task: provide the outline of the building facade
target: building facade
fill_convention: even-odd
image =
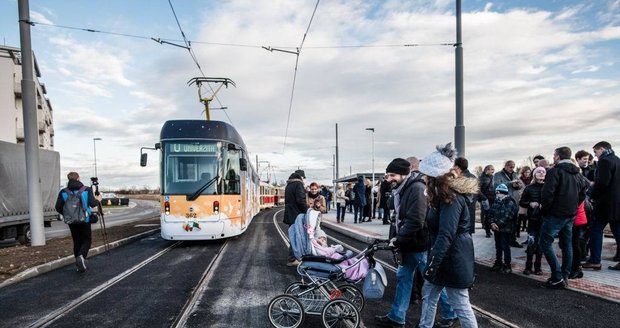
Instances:
[[[24,143],[24,133],[22,99],[21,81],[22,77],[22,62],[20,49],[0,45],[0,140],[13,143]],[[33,55],[34,61],[34,67],[36,91],[37,122],[38,132],[38,143],[40,148],[44,149],[53,150],[54,144],[53,111],[50,101],[47,97],[45,85],[39,81],[41,74],[35,57]]]

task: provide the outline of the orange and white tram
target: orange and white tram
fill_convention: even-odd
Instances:
[[[253,218],[259,211],[259,177],[249,161],[245,144],[235,128],[225,122],[198,120],[173,120],[165,122],[161,130],[160,141],[154,149],[160,149],[161,223],[161,235],[166,240],[201,240],[226,238],[242,234],[250,224]],[[146,166],[146,152],[141,158],[141,165]]]

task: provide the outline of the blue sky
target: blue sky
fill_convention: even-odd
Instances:
[[[453,140],[454,118],[454,49],[436,44],[455,42],[454,0],[403,1],[323,0],[319,5],[301,54],[287,143],[283,148],[295,55],[266,51],[259,46],[298,47],[317,1],[305,0],[171,1],[206,76],[230,77],[238,86],[220,91],[219,98],[232,122],[244,138],[252,157],[271,162],[278,180],[284,179],[299,166],[305,169],[310,181],[328,182],[331,178],[335,123],[339,123],[341,175],[371,169],[371,134],[364,128],[375,127],[375,168],[378,173],[395,157],[426,156],[436,144]],[[463,1],[463,17],[466,150],[472,166],[491,164],[498,166],[510,158],[521,165],[527,157],[540,153],[549,157],[558,145],[587,150],[600,139],[619,144],[620,94],[620,0],[580,1],[467,1]],[[93,171],[92,137],[103,138],[97,143],[98,171],[102,183],[112,187],[157,185],[157,168],[152,159],[148,168],[139,168],[139,147],[154,145],[165,119],[202,118],[195,88],[185,86],[188,79],[201,75],[186,50],[148,40],[39,25],[32,27],[33,45],[54,110],[55,146],[61,154],[62,170]],[[167,1],[34,1],[30,1],[31,19],[37,22],[157,38],[178,39],[182,38]],[[0,0],[0,41],[9,46],[19,46],[17,0]],[[427,45],[422,47],[333,48],[344,45],[400,45],[413,43]],[[213,119],[229,121],[223,111],[214,111]],[[245,45],[226,47],[205,42]]]

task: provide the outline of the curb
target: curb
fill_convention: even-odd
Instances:
[[[65,266],[70,264],[75,263],[75,257],[71,255],[66,257],[62,258],[46,263],[37,266],[26,270],[19,273],[13,277],[6,280],[0,284],[0,289],[21,281],[26,280],[39,275]],[[140,233],[126,238],[109,243],[109,250],[132,242],[142,238],[143,237],[154,233],[161,229],[157,228]],[[89,255],[93,256],[101,254],[105,252],[105,245],[100,246],[89,250]]]
[[[346,236],[351,238],[368,244],[372,242],[376,239],[384,239],[382,235],[377,234],[373,235],[361,233],[353,230],[341,225],[335,224],[331,222],[327,221],[321,221],[321,225],[324,225],[333,230]]]

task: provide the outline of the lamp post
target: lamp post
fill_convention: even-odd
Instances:
[[[103,138],[95,137],[97,138],[93,138],[94,157],[94,169],[95,173],[94,174],[95,177],[98,177],[97,172],[97,167],[96,150],[96,141],[101,141],[102,139]]]
[[[374,199],[372,189],[374,188],[375,178],[375,170],[374,163],[375,165],[374,152],[374,135],[375,129],[373,128],[367,128],[365,129],[372,132],[372,172],[371,193],[371,206],[370,210],[371,212],[370,216],[371,220],[374,215]]]

